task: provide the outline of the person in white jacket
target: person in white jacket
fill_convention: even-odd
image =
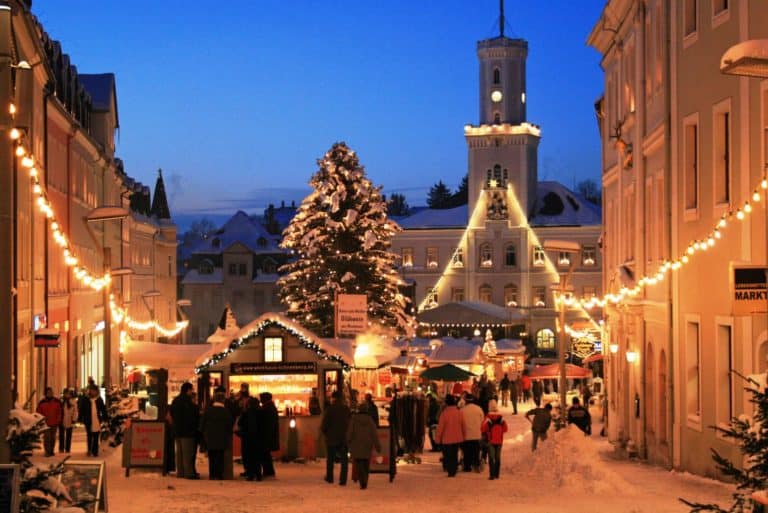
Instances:
[[[462,445],[463,461],[463,471],[468,472],[472,470],[476,472],[480,472],[480,444],[482,435],[481,430],[485,415],[481,407],[476,404],[476,399],[471,395],[466,396],[466,404],[461,410],[462,412],[465,432],[465,440]]]
[[[59,452],[69,454],[71,450],[72,433],[74,424],[77,422],[78,416],[77,400],[74,398],[71,389],[65,388],[62,395],[62,421],[58,427],[59,433]]]

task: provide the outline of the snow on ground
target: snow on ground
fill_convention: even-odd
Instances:
[[[452,479],[442,472],[438,453],[425,453],[421,465],[399,465],[395,481],[390,484],[386,475],[372,474],[368,489],[363,491],[351,481],[344,487],[323,482],[324,460],[302,464],[276,463],[277,479],[263,482],[232,481],[184,480],[134,468],[127,479],[120,465],[120,450],[108,456],[108,500],[110,513],[132,513],[138,511],[151,511],[164,513],[236,513],[276,511],[280,513],[316,512],[351,513],[459,513],[499,511],[500,506],[528,513],[590,513],[595,512],[658,513],[687,512],[686,507],[678,501],[678,497],[727,504],[732,487],[715,481],[670,471],[644,464],[612,459],[610,445],[597,434],[587,438],[577,430],[567,430],[551,436],[532,454],[530,428],[523,414],[528,408],[523,406],[517,416],[503,409],[510,428],[503,452],[501,479],[489,482],[486,468],[480,473],[460,473]],[[202,455],[198,461],[198,470],[206,477],[208,461]],[[236,464],[236,474],[243,469]]]

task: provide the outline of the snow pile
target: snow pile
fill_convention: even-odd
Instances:
[[[515,451],[506,458],[502,458],[502,464],[506,470],[518,477],[523,476],[534,478],[538,477],[540,485],[560,489],[576,490],[590,492],[634,493],[634,487],[610,470],[608,464],[603,461],[594,444],[575,426],[570,425],[566,428],[557,432],[551,429],[547,440],[539,441],[536,451],[530,452],[528,447],[515,444]]]

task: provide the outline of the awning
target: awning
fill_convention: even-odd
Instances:
[[[167,344],[155,342],[149,342],[130,340],[125,345],[123,353],[124,362],[127,366],[140,367],[145,367],[149,369],[161,369],[180,368],[189,369],[190,372],[194,371],[196,360],[212,349],[210,344]]]
[[[532,379],[556,379],[560,377],[560,371],[559,364],[556,363],[548,365],[540,366],[535,368],[530,371],[529,376]],[[573,379],[582,379],[592,377],[592,371],[572,364],[566,364],[566,378]]]
[[[420,312],[417,316],[417,320],[421,323],[437,326],[511,326],[525,322],[527,317],[517,309],[507,308],[489,303],[465,301],[463,302],[453,302]]]

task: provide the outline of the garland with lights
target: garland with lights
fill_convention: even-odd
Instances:
[[[238,349],[249,343],[251,339],[258,336],[267,329],[275,326],[283,329],[297,338],[303,347],[313,350],[321,359],[332,361],[339,363],[344,371],[348,371],[352,368],[341,355],[330,354],[317,343],[313,336],[301,327],[275,314],[264,316],[256,321],[255,326],[242,337],[232,341],[226,350],[211,356],[201,365],[195,368],[195,373],[199,374],[207,370],[212,366],[215,365]]]

